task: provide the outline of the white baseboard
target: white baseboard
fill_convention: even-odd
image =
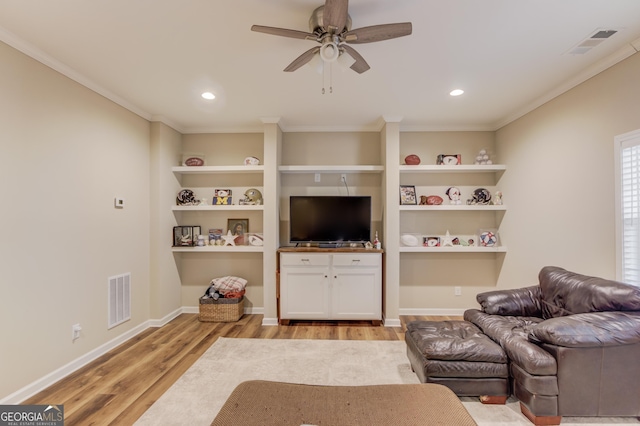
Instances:
[[[440,308],[402,308],[398,310],[400,315],[407,315],[430,316],[462,316],[467,309],[467,308],[458,309],[450,308],[438,309]]]

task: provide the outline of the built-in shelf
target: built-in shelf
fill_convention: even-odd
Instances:
[[[456,252],[467,252],[482,253],[503,252],[507,252],[507,246],[489,247],[471,247],[467,246],[441,247],[426,247],[420,246],[414,247],[402,246],[398,248],[400,252],[421,253],[433,253]]]
[[[239,211],[264,210],[264,205],[217,205],[195,206],[180,206],[176,205],[171,207],[173,211],[228,211],[230,210]]]
[[[172,247],[173,252],[191,253],[206,252],[219,252],[217,253],[226,252],[263,252],[264,250],[263,246],[257,246],[244,245],[240,246],[207,246],[201,247],[197,246],[193,247]]]
[[[440,205],[400,205],[399,208],[402,211],[506,211],[507,209],[505,205],[482,205],[478,204],[472,205],[462,205],[442,204]]]
[[[476,173],[492,173],[506,171],[506,165],[499,165],[494,165],[400,165],[400,172],[403,173]]]
[[[279,166],[278,170],[283,173],[382,173],[384,170],[384,166],[380,165],[285,165]]]
[[[238,166],[177,166],[172,168],[172,171],[177,174],[195,174],[236,173],[264,173],[264,165],[250,166],[252,165],[240,165]]]

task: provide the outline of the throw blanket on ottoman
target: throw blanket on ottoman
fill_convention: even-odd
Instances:
[[[358,386],[332,386],[310,385],[263,381],[246,381],[237,386],[223,406],[213,422],[214,426],[237,426],[259,425],[263,426],[312,425],[423,426],[428,425],[478,426],[454,393],[445,386],[434,384],[401,384]]]

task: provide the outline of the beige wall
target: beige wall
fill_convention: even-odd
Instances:
[[[151,318],[158,319],[164,318],[182,307],[181,300],[182,287],[180,278],[181,256],[172,254],[171,247],[171,231],[178,223],[170,207],[175,204],[175,198],[180,188],[179,182],[174,174],[167,172],[174,166],[178,165],[182,155],[182,135],[165,124],[155,121],[151,125],[151,168],[151,202],[150,221],[151,225],[150,246],[151,265],[150,312]]]
[[[614,136],[640,128],[640,54],[636,54],[499,130],[496,139],[501,160],[509,166],[501,181],[505,203],[509,206],[500,230],[510,246],[498,279],[498,287],[516,287],[536,283],[538,271],[545,265],[555,265],[583,273],[615,278],[615,270]]]
[[[148,320],[149,310],[149,122],[137,116],[0,42],[0,109],[0,192],[2,199],[3,242],[0,246],[1,277],[0,322],[2,345],[0,352],[0,398],[10,394]],[[128,272],[132,273],[132,320],[107,331],[107,277]],[[82,325],[81,338],[72,343],[71,328],[76,322]],[[115,196],[126,199],[125,209],[114,209]]]

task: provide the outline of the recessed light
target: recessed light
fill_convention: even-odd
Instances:
[[[459,96],[463,94],[464,92],[464,90],[458,89],[454,89],[456,90],[452,90],[450,93],[451,96]]]
[[[211,100],[215,99],[215,95],[213,93],[209,92],[205,92],[201,95],[204,99]]]

